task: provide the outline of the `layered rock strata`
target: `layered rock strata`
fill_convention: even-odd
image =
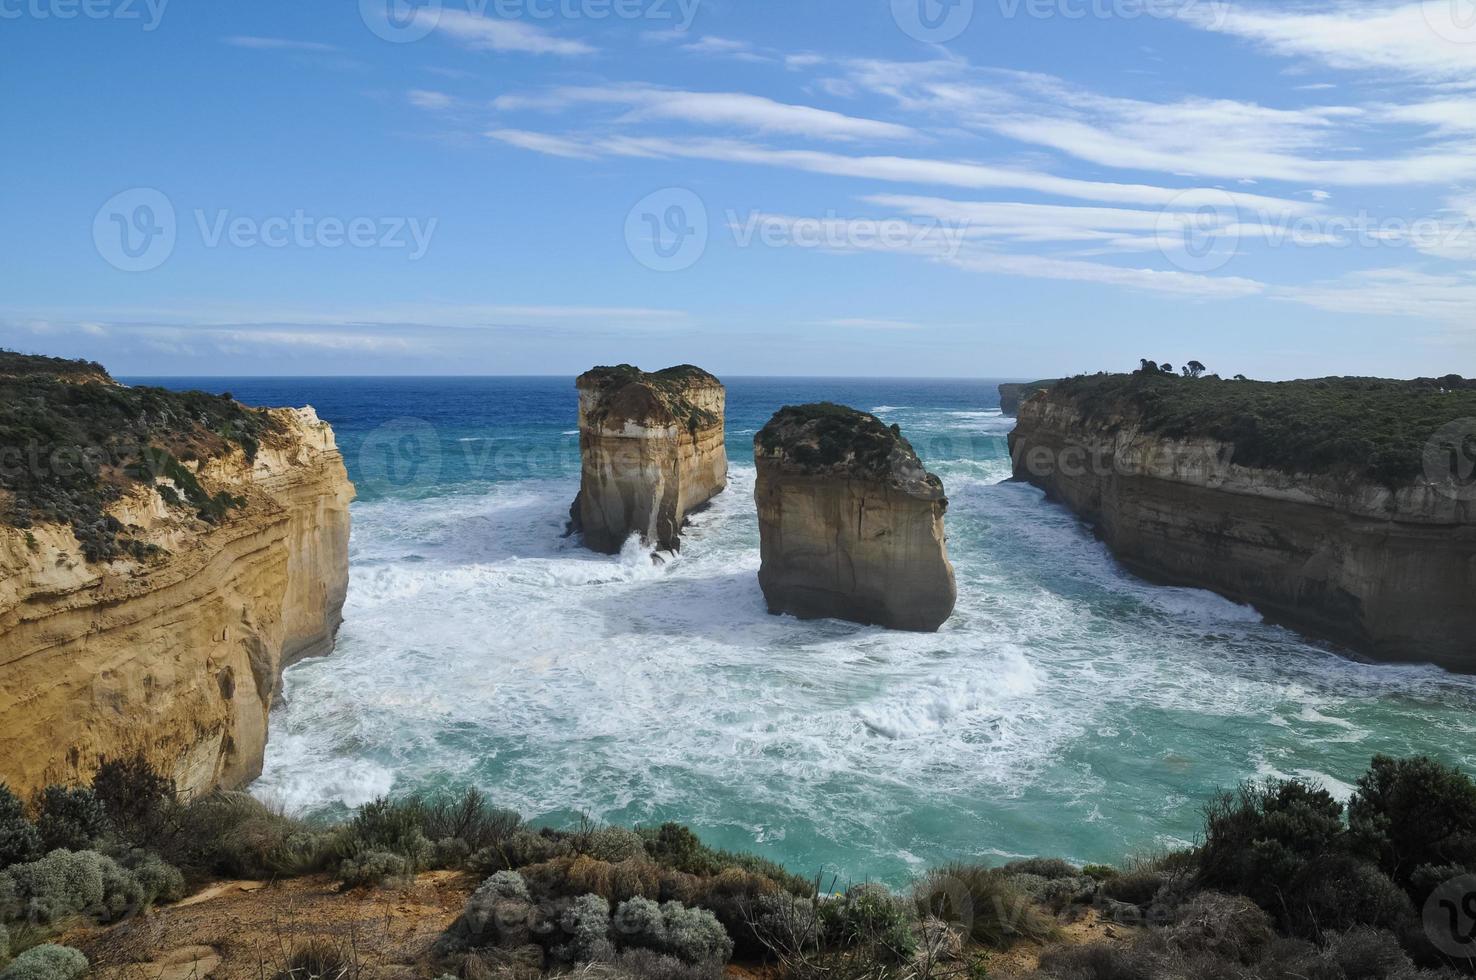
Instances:
[[[580,532],[589,549],[608,554],[618,553],[632,534],[656,550],[677,551],[687,517],[727,487],[727,459],[724,441],[725,388],[717,378],[694,366],[678,366],[649,374],[626,365],[593,369],[578,378],[581,488],[570,510],[570,532]]]
[[[951,616],[957,597],[954,573],[947,556],[944,522],[947,501],[941,480],[926,470],[897,427],[888,427],[875,417],[840,405],[820,404],[784,408],[755,436],[756,491],[762,558],[759,580],[770,612],[806,618],[831,617],[903,630],[935,631]]]

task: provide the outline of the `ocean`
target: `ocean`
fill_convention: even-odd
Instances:
[[[730,486],[687,530],[681,555],[659,565],[633,545],[617,558],[594,555],[561,535],[580,476],[572,378],[128,379],[232,394],[249,405],[313,405],[334,427],[355,484],[349,601],[335,653],[287,671],[284,703],[273,712],[264,773],[250,791],[307,815],[336,816],[379,795],[476,786],[525,817],[561,826],[584,816],[625,825],[683,821],[716,846],[757,851],[801,873],[899,884],[937,862],[1044,854],[1104,863],[1192,842],[1208,796],[1250,777],[1299,776],[1346,796],[1374,753],[1428,753],[1476,771],[1476,681],[1428,667],[1364,665],[1263,621],[1255,611],[1201,591],[1153,586],[1129,575],[1075,518],[1031,487],[1012,482],[995,381],[727,378]],[[899,424],[949,492],[948,543],[960,590],[956,614],[937,635],[901,634],[834,621],[805,622],[767,615],[759,588],[752,435],[782,404],[824,400],[847,403]]]

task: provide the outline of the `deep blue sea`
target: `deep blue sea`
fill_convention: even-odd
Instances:
[[[620,557],[595,556],[561,534],[580,476],[572,378],[380,379],[207,379],[128,380],[224,392],[252,405],[313,405],[334,427],[357,487],[346,620],[334,655],[289,670],[256,793],[308,813],[332,813],[387,793],[475,785],[525,816],[561,824],[582,813],[624,824],[682,820],[719,846],[757,850],[809,875],[821,870],[896,883],[940,860],[1044,854],[1107,862],[1192,840],[1207,795],[1251,776],[1298,775],[1345,794],[1373,754],[1429,752],[1476,770],[1476,681],[1424,667],[1362,665],[1262,621],[1254,611],[1200,591],[1151,586],[1126,574],[1071,514],[1012,482],[994,381],[727,378],[730,487],[686,534],[681,555],[660,565],[632,544]],[[949,491],[948,536],[960,593],[955,617],[935,636],[768,616],[759,589],[752,435],[782,404],[821,400],[847,403],[899,424]]]

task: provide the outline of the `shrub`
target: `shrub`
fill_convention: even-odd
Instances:
[[[706,877],[718,874],[726,868],[737,868],[769,879],[785,890],[802,897],[814,894],[814,882],[790,873],[776,863],[752,854],[738,854],[709,848],[688,828],[679,824],[668,823],[655,830],[644,828],[638,831],[644,840],[647,851],[654,860],[666,867],[688,874]]]
[[[1415,908],[1404,891],[1372,864],[1342,854],[1312,862],[1293,883],[1287,901],[1287,921],[1293,930],[1310,938],[1320,938],[1325,931],[1343,931],[1359,925],[1388,930],[1397,930],[1415,917]]]
[[[1220,794],[1206,808],[1205,840],[1199,858],[1201,878],[1206,885],[1228,892],[1244,894],[1269,911],[1280,912],[1292,883],[1312,860],[1339,850],[1344,846],[1343,807],[1330,794],[1297,781],[1269,780],[1263,784],[1246,784],[1235,794]]]
[[[622,947],[645,949],[672,956],[688,964],[696,964],[712,962],[725,963],[732,954],[733,944],[723,926],[710,911],[685,907],[680,902],[670,901],[660,905],[648,899],[636,897],[622,903],[616,911],[613,929],[617,941]]]
[[[723,974],[723,962],[715,959],[692,964],[672,956],[641,948],[632,948],[619,952],[614,964],[623,975],[641,980],[718,980]]]
[[[273,976],[273,980],[349,980],[359,975],[357,958],[353,951],[338,944],[316,939],[294,950]]]
[[[899,963],[910,959],[917,949],[917,940],[912,928],[914,915],[908,904],[880,885],[864,884],[849,889],[842,899],[823,904],[820,909],[826,939],[843,947],[864,947],[883,952],[888,957]]]
[[[291,818],[244,793],[222,792],[209,795],[184,806],[178,815],[179,831],[165,851],[165,858],[191,875],[216,875],[247,878],[290,877],[324,870],[337,858],[336,835],[317,833],[301,821]]]
[[[114,921],[130,911],[135,911],[145,905],[145,895],[138,881],[111,859],[94,852],[57,850],[36,861],[11,867],[1,878],[8,879],[9,887],[0,886],[0,892],[9,891],[13,894],[13,917],[21,917],[35,924],[56,924],[72,917],[86,915],[104,922]]]
[[[132,847],[155,846],[158,839],[169,827],[177,809],[176,787],[173,780],[157,772],[141,754],[128,759],[103,761],[92,781],[92,790],[107,816],[114,832],[123,842]]]
[[[438,946],[442,952],[499,945],[522,945],[528,941],[531,900],[526,882],[517,872],[500,871],[485,880],[468,900],[462,914],[449,930]]]
[[[597,860],[613,863],[618,863],[628,860],[646,857],[645,841],[634,831],[616,827],[604,827],[574,836],[573,843],[577,853],[586,854]]]
[[[933,870],[916,886],[914,894],[920,910],[925,914],[960,927],[977,943],[1001,950],[1019,938],[1045,939],[1054,933],[1054,924],[1030,903],[1027,897],[1008,881],[1001,871],[974,864],[955,863]]]
[[[1149,870],[1128,871],[1104,881],[1101,886],[1101,893],[1112,900],[1146,908],[1152,902],[1164,886],[1170,883],[1173,877],[1164,872]]]
[[[421,804],[415,798],[398,803],[382,797],[361,807],[344,830],[341,842],[341,852],[346,858],[369,852],[385,852],[399,855],[413,868],[423,867],[431,854],[431,846],[421,829],[423,812]]]
[[[87,958],[78,950],[63,946],[49,944],[34,947],[20,954],[0,973],[0,980],[77,980],[87,972],[89,965]]]
[[[152,904],[158,901],[175,902],[185,897],[186,887],[184,876],[180,871],[152,852],[133,850],[120,862],[137,880],[143,892],[145,904]]]
[[[467,866],[472,855],[469,845],[463,840],[453,837],[437,839],[432,845],[429,860],[429,867],[444,869],[459,869]]]
[[[523,825],[522,818],[517,813],[492,807],[484,794],[473,787],[458,797],[441,796],[417,801],[420,830],[428,839],[440,842],[451,838],[464,844],[469,855],[490,847],[495,847],[520,831]]]
[[[1257,962],[1276,937],[1266,913],[1247,898],[1203,891],[1177,910],[1169,934],[1175,946],[1186,951],[1209,954],[1219,959],[1249,965]]]
[[[10,947],[10,939],[8,931],[5,925],[0,924],[0,964],[9,959]]]
[[[337,875],[347,889],[376,887],[389,883],[406,879],[411,875],[412,869],[410,861],[402,855],[393,852],[369,850],[343,860]]]
[[[569,940],[555,951],[558,956],[570,962],[583,962],[606,961],[614,958],[614,948],[609,939],[610,923],[610,905],[601,897],[594,895],[586,895],[578,898],[565,910],[560,919],[560,925]]]
[[[536,864],[541,864],[557,857],[560,848],[556,840],[525,828],[517,830],[502,840],[475,851],[468,863],[471,869],[482,874],[489,874],[499,870],[515,870]]]
[[[1099,882],[1104,882],[1118,876],[1120,871],[1110,866],[1098,864],[1087,864],[1081,870],[1082,874]]]
[[[24,805],[9,789],[4,783],[0,783],[0,871],[14,864],[35,860],[43,854],[40,836],[33,824],[26,817]]]
[[[1376,755],[1367,773],[1360,780],[1348,809],[1356,845],[1396,881],[1408,888],[1421,866],[1476,868],[1476,782],[1461,772],[1426,756],[1401,760]],[[1421,901],[1428,892],[1414,896]]]
[[[1003,871],[1012,874],[1030,874],[1049,880],[1072,878],[1080,876],[1083,872],[1064,860],[1055,858],[1041,858],[1037,857],[1010,862],[1003,866]]]
[[[93,848],[104,838],[110,826],[106,813],[98,799],[90,789],[50,786],[38,793],[35,804],[37,829],[47,852],[59,849],[81,851]]]
[[[817,951],[822,937],[822,926],[814,901],[782,892],[759,896],[745,912],[746,931],[764,948],[785,960],[793,960]]]

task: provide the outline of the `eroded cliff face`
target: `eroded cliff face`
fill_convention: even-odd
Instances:
[[[349,504],[354,495],[331,430],[311,409],[272,411],[278,425],[250,462],[242,450],[187,466],[210,492],[226,491],[245,502],[214,526],[166,504],[157,487],[136,485],[107,510],[141,540],[168,552],[149,559],[126,557],[103,563],[85,562],[70,526],[49,523],[22,530],[0,527],[0,777],[22,794],[46,784],[85,781],[104,758],[142,753],[191,793],[240,785],[260,774],[268,717],[285,666],[302,657],[327,652],[340,622],[347,583]]]
[[[1008,416],[1017,416],[1022,402],[1042,389],[1047,388],[1056,383],[1053,379],[1027,383],[1005,383],[998,386],[1002,414]]]
[[[1270,619],[1384,661],[1432,662],[1458,672],[1476,673],[1476,510],[1471,502],[1422,480],[1392,489],[1362,477],[1297,474],[1236,465],[1233,445],[1210,439],[1175,439],[1145,432],[1132,411],[1088,417],[1070,397],[1051,391],[1025,401],[1009,441],[1016,478],[1033,483],[1089,521],[1128,569],[1156,581],[1208,589],[1255,607]]]
[[[657,550],[679,550],[681,531],[687,516],[726,488],[727,460],[724,442],[725,389],[716,377],[689,365],[649,374],[624,366],[594,369],[578,378],[581,461],[581,489],[571,509],[571,531],[581,531],[586,545],[594,551],[616,554],[632,533]]]
[[[897,430],[890,430],[872,416],[835,406],[804,406],[782,410],[755,438],[757,477],[755,496],[759,515],[762,565],[758,576],[770,612],[806,618],[831,617],[903,630],[935,631],[951,616],[957,596],[954,572],[947,555],[944,521],[947,501],[941,481],[927,471]]]

